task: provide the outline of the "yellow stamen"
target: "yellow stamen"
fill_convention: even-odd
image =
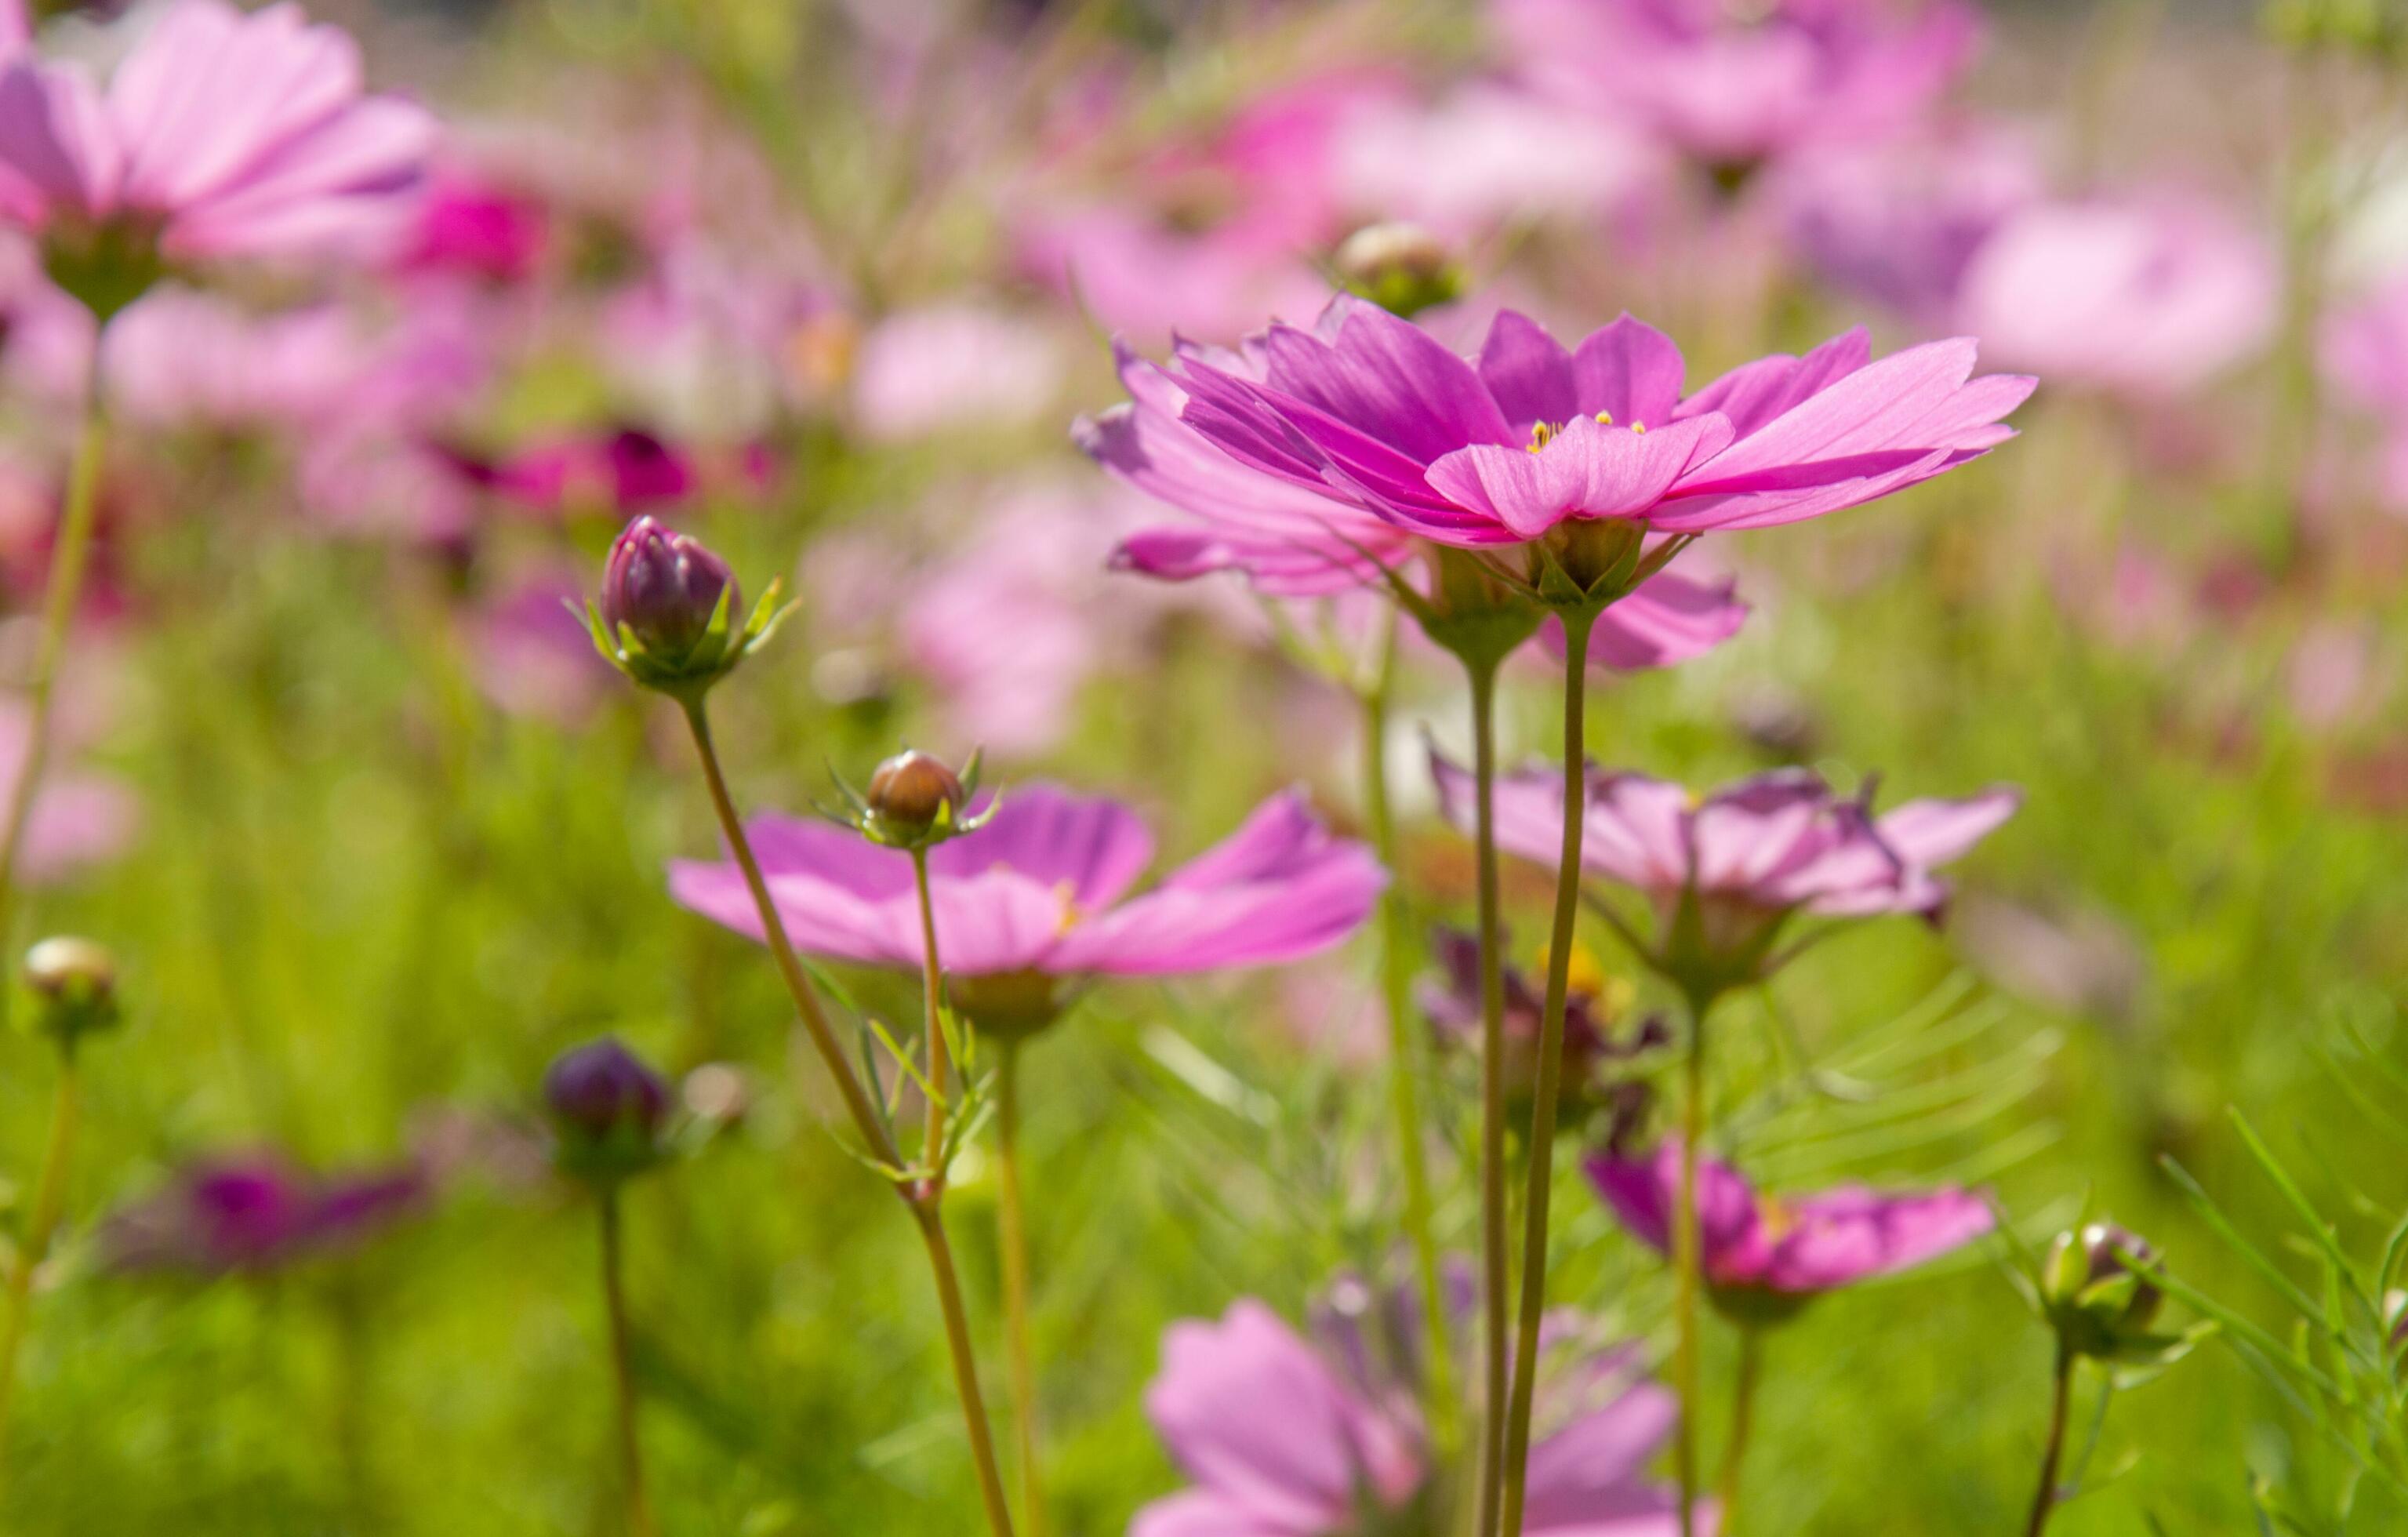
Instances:
[[[1642,422],[1634,422],[1631,428],[1634,434],[1644,435],[1648,430],[1646,424]]]
[[[1614,424],[1613,419],[1611,412],[1607,410],[1601,410],[1596,414],[1595,420],[1599,425],[1610,426]]]
[[[1531,441],[1526,447],[1526,452],[1536,453],[1544,449],[1560,431],[1558,427],[1549,423],[1540,422],[1534,424],[1531,432]]]

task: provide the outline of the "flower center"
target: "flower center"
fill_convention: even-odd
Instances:
[[[1527,452],[1538,453],[1566,430],[1566,424],[1540,421],[1532,424],[1530,442],[1525,446]],[[1610,411],[1598,411],[1593,420],[1601,426],[1612,427],[1616,424]],[[1649,430],[1643,422],[1633,422],[1628,429],[1635,434],[1643,435]]]

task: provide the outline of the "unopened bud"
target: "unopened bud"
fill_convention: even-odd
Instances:
[[[1332,262],[1337,275],[1349,291],[1405,318],[1456,298],[1465,284],[1462,271],[1444,244],[1422,226],[1407,223],[1382,223],[1360,228],[1340,246]]]
[[[117,1022],[114,959],[105,947],[88,939],[63,936],[41,940],[27,952],[24,962],[25,982],[39,1002],[38,1027],[64,1042]]]
[[[959,816],[966,792],[959,777],[937,757],[916,750],[907,750],[882,762],[870,777],[866,798],[870,811],[882,821],[899,830],[922,830]]]
[[[740,602],[740,589],[727,564],[697,540],[672,531],[646,514],[633,520],[616,539],[609,553],[599,601],[602,617],[614,635],[624,628],[663,665],[673,665],[692,654],[707,634],[724,600],[731,612]]]
[[[2156,1268],[2157,1254],[2143,1240],[2111,1223],[2098,1222],[2061,1235],[2053,1243],[2042,1272],[2043,1298],[2061,1334],[2075,1353],[2105,1357],[2148,1333],[2163,1303],[2163,1293],[2148,1277]]]
[[[542,1096],[557,1134],[556,1157],[565,1172],[608,1184],[639,1171],[660,1159],[660,1131],[668,1108],[669,1093],[663,1079],[613,1038],[609,1036],[562,1054],[546,1071]]]

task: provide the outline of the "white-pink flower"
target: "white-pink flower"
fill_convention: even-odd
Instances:
[[[298,7],[285,3],[248,15],[216,0],[180,0],[127,53],[104,89],[79,65],[22,54],[0,72],[0,214],[93,258],[139,263],[148,254],[173,260],[358,248],[401,233],[436,128],[428,113],[399,98],[365,94],[358,45],[337,27],[309,24]]]

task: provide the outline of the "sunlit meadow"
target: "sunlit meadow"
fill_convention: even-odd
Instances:
[[[350,0],[0,5],[0,1531],[58,1533],[1409,1537],[2393,1532],[2408,1529],[2408,7],[2368,0],[1377,0],[1336,5],[1123,0]]]

